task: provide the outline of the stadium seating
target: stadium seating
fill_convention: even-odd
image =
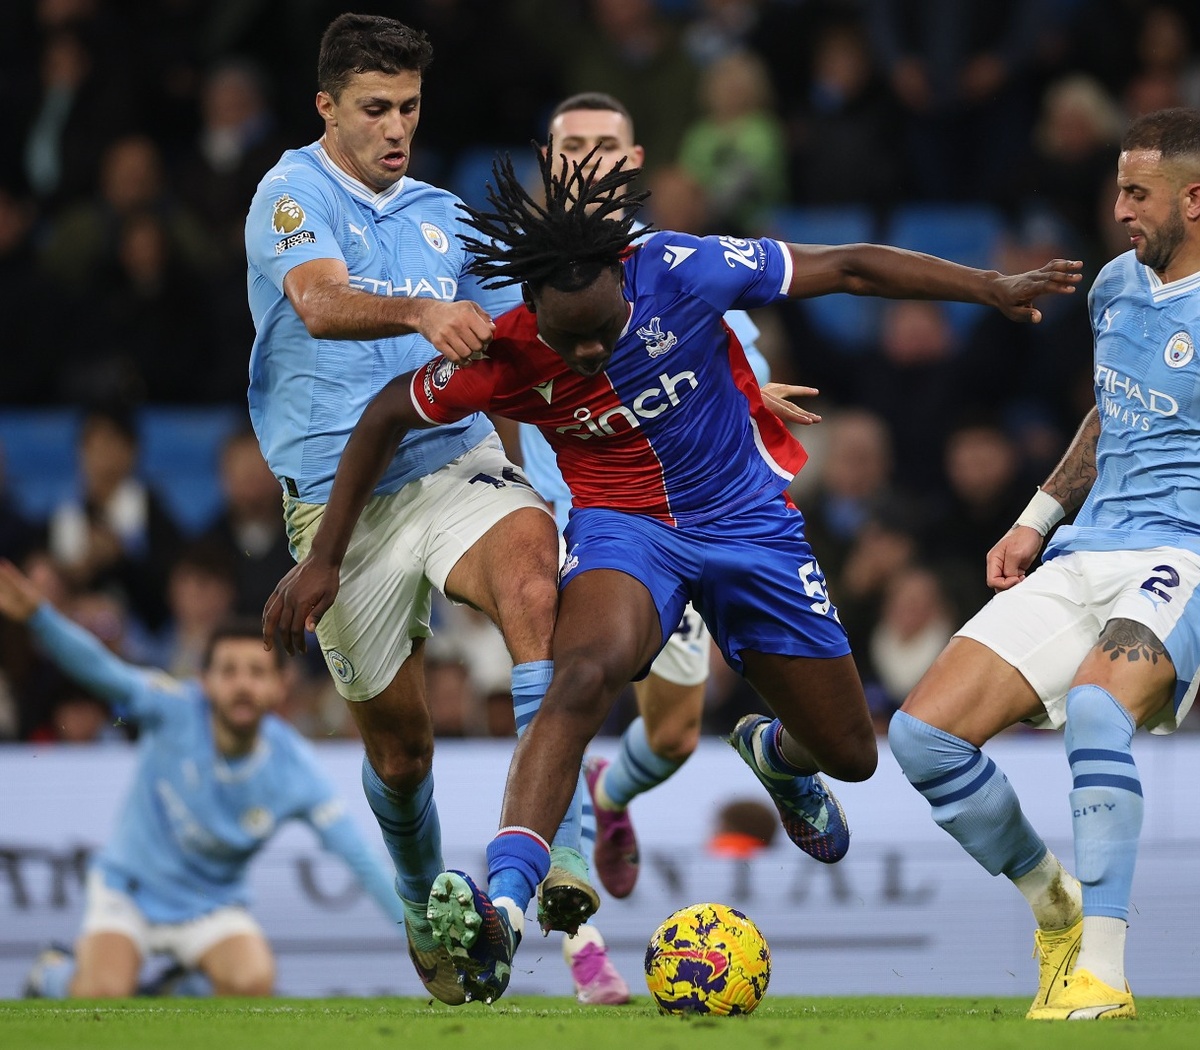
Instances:
[[[529,186],[535,169],[536,162],[530,146],[526,145],[499,145],[470,147],[461,152],[453,163],[448,178],[448,187],[466,203],[477,208],[485,208],[487,204],[486,188],[488,183],[495,183],[492,173],[492,165],[497,156],[507,153],[512,159],[516,172],[524,185]]]
[[[928,203],[903,205],[894,210],[887,225],[883,239],[886,243],[938,256],[970,266],[988,268],[994,266],[995,254],[1006,228],[1003,216],[995,207],[979,204],[942,204]],[[957,335],[962,337],[988,308],[968,303],[949,303],[946,308],[948,318]]]
[[[141,450],[140,476],[156,490],[185,533],[193,534],[203,529],[219,511],[223,501],[218,468],[220,448],[226,437],[246,421],[244,408],[224,406],[200,408],[144,407],[138,415]],[[59,408],[39,410],[0,410],[0,443],[6,468],[7,488],[17,508],[32,521],[43,522],[59,502],[69,497],[76,487],[77,439],[82,413],[76,409]]]
[[[773,210],[765,234],[789,242],[807,244],[844,244],[877,240],[874,215],[867,206],[850,205],[821,207],[783,207]],[[878,329],[881,305],[879,301],[845,294],[832,294],[800,302],[801,307],[816,333],[847,353],[858,353],[868,348],[874,340]]]

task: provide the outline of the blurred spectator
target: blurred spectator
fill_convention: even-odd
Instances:
[[[879,687],[878,691],[868,686],[867,692],[877,733],[885,733],[891,717],[950,639],[959,621],[941,581],[936,573],[924,567],[911,566],[900,571],[887,585],[879,621],[871,632],[868,647],[868,654],[872,675]]]
[[[825,446],[821,458],[806,469],[815,471],[818,478],[816,485],[800,504],[805,517],[807,537],[835,593],[845,562],[862,529],[880,509],[894,503],[899,497],[892,484],[893,461],[891,436],[885,422],[874,413],[856,408],[844,408],[829,414],[821,425],[825,432]]]
[[[917,495],[939,490],[941,479],[939,452],[948,430],[948,408],[956,403],[954,357],[958,344],[943,304],[930,301],[889,301],[884,307],[878,347],[868,355],[846,362],[853,370],[853,401],[886,420],[894,443],[896,484]]]
[[[207,399],[215,355],[205,324],[215,305],[197,289],[197,274],[186,264],[159,213],[144,209],[118,218],[114,258],[100,260],[83,300],[86,313],[94,327],[86,343],[86,355],[79,355],[60,383],[60,394],[73,402],[100,397],[119,398],[135,402],[188,403]]]
[[[214,240],[199,217],[176,200],[166,185],[161,154],[156,144],[144,135],[128,135],[114,141],[102,154],[99,194],[61,212],[51,221],[39,259],[46,276],[79,293],[87,288],[97,268],[118,258],[122,222],[134,214],[149,213],[158,216],[170,246],[192,276],[211,275],[217,258]]]
[[[219,516],[203,535],[205,539],[225,550],[236,564],[236,612],[245,615],[259,616],[275,585],[294,566],[280,514],[282,495],[280,484],[266,464],[253,431],[247,427],[232,434],[223,445],[219,467],[224,506]]]
[[[719,230],[709,197],[696,178],[680,165],[659,166],[645,181],[645,186],[651,192],[643,212],[644,218],[659,229],[680,231],[702,236],[725,231]]]
[[[1043,95],[1040,115],[1025,162],[1017,168],[1008,200],[1012,208],[1026,208],[1035,202],[1038,212],[1050,212],[1054,218],[1067,223],[1069,238],[1079,245],[1076,256],[1097,267],[1106,261],[1096,230],[1096,201],[1101,196],[1110,201],[1115,194],[1112,163],[1125,122],[1119,107],[1097,79],[1083,74],[1074,74],[1054,81]]]
[[[701,75],[702,116],[687,126],[679,152],[679,164],[704,188],[714,215],[714,222],[723,232],[749,236],[763,229],[766,212],[784,200],[786,177],[786,154],[784,129],[775,112],[768,75],[761,58],[748,51],[735,51],[715,60]]]
[[[723,58],[732,53],[753,47],[751,40],[761,21],[763,0],[698,0],[696,13],[689,19],[683,33],[684,46],[694,62],[702,67]]]
[[[35,69],[27,70],[28,79],[18,78],[14,115],[17,168],[25,184],[38,200],[53,208],[86,198],[94,191],[97,179],[97,161],[107,144],[136,127],[137,111],[119,36],[86,17],[48,17],[53,8],[70,5],[44,3],[38,5],[39,22]],[[82,9],[95,6],[89,3],[75,5]]]
[[[1131,119],[1155,110],[1177,106],[1200,106],[1200,59],[1196,55],[1191,27],[1180,10],[1170,4],[1152,3],[1145,9],[1136,32],[1135,49],[1137,67],[1125,86],[1123,101],[1127,116]]]
[[[423,78],[421,121],[410,172],[416,178],[444,186],[452,177],[455,161],[465,148],[483,146],[523,146],[536,137],[540,142],[552,101],[564,95],[559,85],[561,44],[550,49],[539,47],[525,28],[519,13],[508,4],[502,17],[491,0],[410,0],[398,10],[396,4],[378,4],[376,13],[394,17],[427,33],[438,57]],[[497,76],[495,63],[464,56],[503,55],[504,75]],[[329,19],[347,8],[342,3],[330,11]],[[362,11],[361,5],[350,5],[351,10]]]
[[[984,562],[987,552],[1012,525],[1024,508],[1034,485],[1026,483],[1017,446],[996,420],[983,415],[960,423],[948,437],[943,452],[949,495],[931,532],[930,556],[936,561],[955,566],[974,584],[971,594],[974,601],[963,611],[970,616],[992,596],[984,581]]]
[[[429,699],[432,719],[454,735],[515,736],[511,690],[511,661],[499,631],[485,615],[470,607],[455,603],[435,592],[433,596],[433,633],[426,644],[426,660],[431,667],[436,665],[436,691],[430,690]],[[441,709],[433,707],[436,699]]]
[[[233,59],[219,63],[204,77],[199,99],[200,126],[177,163],[172,165],[174,190],[205,224],[215,240],[223,265],[235,269],[243,280],[245,267],[244,228],[246,211],[262,173],[270,168],[290,143],[283,139],[268,103],[268,89],[260,70],[250,61]]]
[[[47,677],[53,684],[43,706],[44,715],[30,729],[27,740],[48,743],[93,743],[103,741],[128,741],[131,737],[124,727],[116,723],[107,703],[61,671],[57,665],[39,653]],[[121,601],[108,594],[85,591],[66,597],[59,610],[69,619],[91,633],[109,650],[119,655],[124,655],[128,623]]]
[[[954,397],[960,413],[981,408],[1002,414],[1004,424],[1019,442],[1026,472],[1039,482],[1057,462],[1069,436],[1095,401],[1092,379],[1093,341],[1086,294],[1081,288],[1073,295],[1044,298],[1039,304],[1043,319],[1037,325],[1014,325],[996,311],[986,311],[966,335],[964,345],[954,363]],[[1084,281],[1094,272],[1072,231],[1053,213],[1030,209],[1000,242],[994,264],[1000,271],[1011,273],[1034,269],[1054,258],[1085,259]],[[1106,226],[1118,228],[1112,217],[1115,182],[1102,189]],[[1037,381],[997,388],[997,375],[1037,375]]]
[[[77,493],[52,511],[48,530],[49,550],[73,587],[81,589],[109,589],[122,596],[142,626],[157,629],[166,617],[165,590],[167,570],[180,545],[179,530],[156,495],[135,475],[139,450],[138,437],[131,413],[118,409],[93,409],[85,416],[79,434],[79,473]]]
[[[216,627],[233,616],[236,593],[236,562],[228,549],[210,542],[198,541],[185,547],[168,569],[166,588],[168,616],[162,628],[144,645],[137,648],[132,654],[136,663],[158,667],[174,678],[198,677],[202,671],[206,647]]]
[[[665,17],[653,0],[586,0],[582,17],[560,0],[527,0],[526,8],[527,30],[545,52],[557,57],[563,93],[602,92],[626,100],[641,144],[646,148],[646,173],[678,156],[684,128],[697,116],[697,69],[682,44],[678,27]]]
[[[869,640],[881,617],[888,589],[903,572],[916,564],[920,550],[918,526],[912,515],[898,507],[884,507],[879,509],[861,529],[834,587],[830,583],[829,594],[849,635],[850,644],[864,682],[872,680],[869,663]]]
[[[996,0],[983,4],[963,3],[959,0],[870,0],[866,8],[872,44],[902,110],[905,149],[903,157],[911,193],[931,199],[987,199],[1003,188],[1011,158],[1021,155],[1032,123],[1032,69],[1044,16],[1039,0]]]
[[[863,29],[857,22],[840,21],[831,23],[815,41],[811,82],[783,113],[791,128],[790,161],[792,200],[803,205],[865,203],[883,211],[895,203],[901,183],[897,140],[898,114],[875,69]]]
[[[776,836],[780,823],[778,815],[772,807],[756,799],[741,798],[728,801],[718,810],[713,831],[707,845],[708,852],[716,856],[746,861],[770,846]]]

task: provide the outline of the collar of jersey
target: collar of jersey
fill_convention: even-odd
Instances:
[[[1200,288],[1200,271],[1169,283],[1164,283],[1154,270],[1142,264],[1145,271],[1154,301],[1160,301],[1189,293]]]
[[[318,145],[315,153],[318,160],[327,172],[345,189],[354,196],[373,206],[378,211],[383,211],[402,191],[407,181],[407,176],[402,177],[398,182],[384,191],[376,193],[363,183],[349,175],[331,159],[322,145]]]
[[[214,775],[216,780],[227,783],[231,783],[246,780],[259,770],[271,755],[270,744],[262,737],[261,731],[250,754],[230,759],[222,754],[214,766]]]

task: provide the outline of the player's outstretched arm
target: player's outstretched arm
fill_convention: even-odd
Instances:
[[[1033,306],[1033,300],[1045,294],[1072,294],[1080,280],[1081,261],[1052,260],[1039,269],[1012,276],[965,266],[926,254],[883,245],[863,244],[836,246],[788,244],[794,267],[788,293],[791,298],[808,298],[835,292],[903,299],[923,299],[970,302],[996,307],[1012,320],[1038,323],[1042,313]]]
[[[419,333],[429,341],[436,351],[455,363],[463,363],[484,349],[491,341],[494,325],[490,317],[477,303],[467,300],[446,302],[426,297],[388,296],[376,295],[351,287],[345,263],[339,259],[320,259],[302,263],[288,272],[283,283],[284,291],[308,331],[314,338],[364,340]]]
[[[1099,410],[1093,407],[1086,416],[1067,451],[1006,535],[989,551],[986,561],[987,586],[998,591],[1008,589],[1022,580],[1039,552],[1050,529],[1067,514],[1081,506],[1097,476],[1096,447],[1100,430]]]
[[[115,705],[123,705],[131,698],[141,681],[141,672],[117,657],[93,635],[58,612],[45,600],[32,581],[6,559],[0,559],[0,613],[16,622],[25,624],[46,653],[65,674],[98,696]]]
[[[263,609],[263,643],[269,651],[278,632],[287,653],[306,652],[305,629],[312,631],[337,597],[340,567],[354,529],[362,511],[408,430],[431,425],[416,413],[409,394],[412,372],[391,380],[370,403],[353,430],[341,458],[328,501],[308,555],[278,583]]]

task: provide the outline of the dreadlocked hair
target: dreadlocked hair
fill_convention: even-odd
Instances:
[[[545,205],[538,204],[520,182],[508,153],[496,159],[491,167],[495,185],[488,183],[487,198],[492,211],[460,205],[466,213],[466,222],[485,239],[464,238],[463,243],[475,256],[467,271],[488,280],[490,288],[525,283],[536,293],[546,285],[558,291],[571,292],[590,286],[604,269],[620,265],[622,254],[647,228],[634,228],[634,214],[649,195],[648,191],[632,192],[630,185],[639,173],[637,168],[625,168],[627,158],[621,158],[604,176],[595,177],[594,156],[599,146],[580,161],[569,163],[564,154],[556,172],[552,139],[544,152],[537,153]]]

